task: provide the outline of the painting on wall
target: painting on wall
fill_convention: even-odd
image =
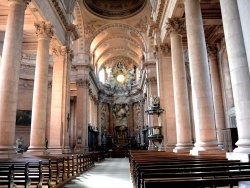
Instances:
[[[31,119],[32,111],[30,110],[17,110],[16,117],[16,125],[25,125],[30,126],[31,124]]]

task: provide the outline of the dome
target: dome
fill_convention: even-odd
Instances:
[[[83,1],[85,5],[88,9],[91,12],[101,17],[111,19],[121,19],[129,17],[134,15],[138,13],[143,8],[146,3],[146,0],[99,0],[83,0]]]

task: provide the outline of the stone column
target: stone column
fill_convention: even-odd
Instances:
[[[209,62],[211,79],[212,89],[213,97],[213,101],[215,113],[215,120],[217,132],[217,139],[220,147],[223,147],[223,134],[222,130],[226,128],[225,123],[224,111],[223,104],[221,88],[221,85],[219,73],[219,69],[217,61],[217,48],[214,44],[213,46],[209,45],[207,49],[208,49]]]
[[[159,150],[160,151],[172,152],[176,144],[176,131],[175,114],[173,84],[172,69],[171,52],[171,48],[169,44],[165,43],[158,46],[158,54],[157,52],[158,59],[157,63],[158,77],[158,82],[160,102],[160,107],[165,110],[162,112],[161,117],[161,123],[162,127],[161,132],[163,136],[161,147]]]
[[[196,140],[195,147],[190,151],[192,155],[203,154],[211,154],[218,153],[220,149],[217,142],[216,135],[214,113],[212,97],[211,84],[209,74],[208,62],[204,31],[199,0],[186,0],[185,3],[186,25],[187,34],[190,65],[191,82],[192,90],[194,117],[195,130],[196,136]]]
[[[64,88],[65,67],[66,59],[66,47],[64,46],[57,46],[59,47],[55,47],[52,49],[53,61],[53,71],[52,86],[51,107],[51,111],[50,128],[48,142],[49,140],[48,151],[51,153],[58,154],[62,153],[63,145],[63,140],[65,131],[66,123],[64,118],[65,106],[64,96],[66,92]]]
[[[0,155],[7,155],[5,157],[10,157],[16,153],[14,145],[15,133],[16,113],[17,103],[18,85],[21,57],[23,34],[24,17],[25,11],[27,4],[31,0],[13,0],[9,2],[9,11],[7,21],[4,43],[1,62],[0,71],[0,134]]]
[[[70,102],[70,85],[71,79],[70,77],[71,73],[71,69],[72,61],[74,57],[73,52],[73,50],[69,48],[67,48],[66,55],[65,63],[64,63],[63,90],[63,105],[64,103],[63,110],[63,120],[65,123],[64,129],[63,140],[63,145],[64,153],[69,152],[70,152],[70,125],[71,119],[70,115],[71,111]]]
[[[250,37],[249,33],[250,29],[249,19],[250,1],[248,0],[240,0],[238,1],[234,0],[237,2],[238,6],[238,7],[240,18],[242,29],[243,36],[246,52],[248,63],[249,71],[250,69]]]
[[[167,32],[170,36],[171,42],[172,69],[173,73],[174,100],[175,104],[176,129],[177,137],[177,143],[175,148],[173,151],[177,153],[188,152],[188,154],[193,147],[192,140],[190,117],[189,104],[188,98],[187,81],[185,67],[183,47],[182,40],[182,34],[185,30],[185,19],[172,18],[174,19],[168,19],[167,26]]]
[[[233,153],[227,155],[229,159],[234,158],[245,160],[249,160],[250,148],[250,136],[249,132],[250,120],[250,102],[249,98],[250,88],[250,77],[248,69],[248,63],[246,53],[241,26],[239,14],[237,7],[237,2],[234,0],[220,0],[224,30],[229,63],[230,72],[232,84],[234,98],[235,110],[237,121],[238,134],[239,140],[235,143],[238,147],[234,149]]]
[[[147,98],[148,108],[150,108],[150,98],[151,94],[153,96],[158,96],[157,91],[157,78],[155,76],[151,76],[146,79],[147,85]],[[158,119],[157,115],[148,115],[149,127],[157,126],[158,124]],[[148,150],[153,150],[157,149],[154,145],[150,139],[149,142]],[[148,110],[147,108],[146,110]],[[155,67],[155,64],[154,65]]]
[[[81,142],[77,142],[77,147],[81,149],[88,150],[88,128],[89,118],[88,114],[89,108],[89,84],[90,84],[88,79],[78,79],[77,82],[77,125],[77,139]]]
[[[32,118],[31,125],[30,144],[28,152],[32,154],[46,154],[45,140],[46,128],[46,115],[47,103],[48,81],[49,55],[50,40],[52,36],[53,32],[52,32],[50,23],[42,21],[35,23],[36,31],[38,38],[37,56],[34,83],[33,99],[32,106]]]
[[[111,104],[109,104],[109,122],[110,122],[107,128],[108,132],[112,135],[110,136],[114,136],[114,117],[113,112],[112,108],[113,110],[113,105]]]

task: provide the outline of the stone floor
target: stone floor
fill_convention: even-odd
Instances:
[[[106,158],[105,160],[99,163],[96,163],[94,167],[90,170],[84,173],[75,179],[64,185],[63,188],[132,188],[133,186],[131,181],[130,174],[129,163],[128,158]]]

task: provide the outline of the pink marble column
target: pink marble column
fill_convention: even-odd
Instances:
[[[65,122],[65,126],[63,128],[63,145],[62,143],[63,148],[63,152],[66,153],[71,152],[70,145],[70,120],[71,122],[70,113],[71,109],[70,104],[70,89],[71,77],[70,79],[71,71],[72,61],[74,57],[73,52],[73,50],[69,48],[67,48],[66,53],[66,57],[64,66],[63,87],[63,105],[64,103],[63,112],[63,121]]]
[[[51,111],[50,128],[48,142],[49,140],[48,147],[48,151],[53,154],[53,153],[58,154],[62,153],[64,139],[65,133],[66,122],[65,115],[65,111],[66,107],[65,102],[65,97],[66,93],[65,86],[65,64],[67,63],[66,58],[67,50],[65,46],[59,46],[52,49],[53,61],[53,71],[52,86],[51,107]]]
[[[172,19],[168,19],[167,26],[167,31],[170,36],[171,42],[172,69],[173,75],[174,98],[175,106],[176,125],[177,141],[176,147],[173,151],[177,153],[189,152],[193,147],[192,140],[190,114],[188,97],[187,82],[185,66],[182,39],[182,34],[185,30],[185,19],[174,18]]]
[[[220,80],[219,69],[217,59],[217,47],[214,45],[209,45],[207,49],[208,49],[209,61],[210,70],[211,80],[212,87],[213,99],[215,114],[215,118],[217,133],[217,139],[220,146],[221,147],[223,147],[223,134],[222,130],[226,128],[225,121],[224,111],[223,104],[222,94],[221,89],[221,84]]]
[[[238,159],[245,160],[249,161],[250,149],[250,136],[249,132],[250,122],[250,100],[249,96],[250,90],[250,77],[249,73],[247,57],[246,52],[241,25],[240,18],[237,6],[237,0],[220,0],[225,38],[228,55],[229,66],[232,84],[234,99],[236,117],[237,121],[238,135],[239,140],[235,143],[238,147],[234,149],[233,153],[227,155],[229,159]]]
[[[35,23],[36,31],[38,38],[37,57],[36,62],[36,66],[34,84],[32,111],[31,131],[30,140],[30,145],[28,149],[28,153],[42,154],[46,154],[45,140],[46,128],[46,113],[47,101],[48,79],[49,57],[50,40],[53,34],[50,23],[42,21]]]
[[[176,144],[176,131],[175,112],[174,99],[173,84],[172,67],[171,52],[171,48],[169,44],[168,43],[164,43],[159,46],[157,58],[158,59],[157,63],[158,75],[158,82],[160,101],[160,107],[164,110],[160,117],[161,119],[161,125],[162,127],[161,132],[163,136],[161,147],[159,150],[160,151],[172,152]]]
[[[16,153],[14,145],[16,116],[17,100],[18,88],[19,72],[21,59],[21,55],[23,35],[24,15],[27,4],[31,0],[13,0],[9,2],[9,11],[7,21],[5,36],[0,69],[0,131],[0,154],[1,156],[6,154],[6,158]]]
[[[90,84],[88,79],[78,79],[76,85],[77,83],[77,106],[76,110],[77,118],[77,139],[80,141],[76,144],[79,149],[88,150],[88,129],[89,117],[88,113],[89,109],[89,84]]]
[[[195,147],[191,150],[191,154],[195,155],[200,154],[211,154],[218,153],[221,151],[217,141],[216,135],[214,113],[212,96],[211,85],[209,74],[208,62],[206,44],[202,18],[201,14],[200,1],[198,0],[186,0],[185,4],[186,26],[188,42],[188,47],[190,64],[191,84],[192,89],[194,120],[195,127],[196,139]]]

